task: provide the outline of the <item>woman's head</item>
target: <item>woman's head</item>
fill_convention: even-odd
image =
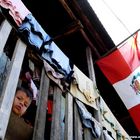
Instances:
[[[21,87],[18,87],[16,91],[16,92],[13,103],[12,110],[17,116],[22,116],[26,111],[29,106],[30,105],[33,98],[33,96],[32,92],[31,92],[28,90]]]

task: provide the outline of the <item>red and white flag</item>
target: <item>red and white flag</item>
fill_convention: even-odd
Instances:
[[[98,61],[97,60],[97,65],[99,66],[101,70],[110,82],[117,92],[123,102],[128,110],[136,126],[140,133],[140,43],[140,33],[138,32],[133,35],[133,36],[123,43],[114,51],[108,55],[102,58]]]

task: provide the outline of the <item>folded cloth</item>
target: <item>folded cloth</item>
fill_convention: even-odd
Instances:
[[[91,80],[84,74],[74,65],[73,71],[74,71],[72,80],[73,79],[70,86],[70,91],[73,96],[77,98],[81,101],[87,105],[91,106],[92,107],[97,110],[98,110],[98,108],[96,104],[96,100],[99,96],[99,95],[95,89],[94,86],[93,81]]]
[[[55,83],[59,86],[62,91],[64,90],[63,86],[61,82],[61,81],[64,77],[65,76],[57,72],[44,60],[43,62],[44,64],[45,71],[48,77]]]
[[[77,99],[75,99],[76,103],[78,107],[79,112],[82,122],[84,126],[90,129],[94,137],[95,138],[99,138],[101,136],[102,128],[101,124],[97,121],[95,121],[97,120],[93,118],[91,113],[89,112],[88,111],[83,103],[81,102]]]
[[[42,46],[43,43],[50,40],[51,39],[50,37],[44,30],[32,14],[28,14],[25,18],[21,25],[19,26],[18,31],[23,34],[21,35],[24,36],[25,41],[27,41],[27,43],[34,47],[35,47],[35,48],[38,52]]]
[[[26,7],[21,0],[0,0],[0,6],[2,6],[4,8],[9,10],[9,13],[12,17],[17,25],[20,26],[21,25],[23,20],[24,20],[27,15],[31,13]]]
[[[67,77],[71,72],[72,70],[69,58],[62,52],[56,44],[52,41],[52,42],[44,46],[44,47],[46,50],[46,51],[42,53],[42,57],[48,62],[49,62],[49,63],[54,69],[63,74]]]

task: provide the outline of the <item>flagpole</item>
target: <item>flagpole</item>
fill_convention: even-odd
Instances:
[[[135,34],[139,31],[140,31],[140,29],[137,30],[132,34],[125,39],[117,45],[111,49],[106,53],[103,55],[99,57],[100,58],[93,63],[97,63],[95,62],[102,58],[108,55],[113,52],[113,51],[117,49],[118,45],[119,46],[126,41]]]

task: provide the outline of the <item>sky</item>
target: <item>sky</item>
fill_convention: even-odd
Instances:
[[[116,45],[117,45],[140,28],[140,0],[115,0],[117,1],[111,0],[88,0],[95,13],[96,13],[99,19],[102,23],[108,33],[111,37],[115,44]]]

